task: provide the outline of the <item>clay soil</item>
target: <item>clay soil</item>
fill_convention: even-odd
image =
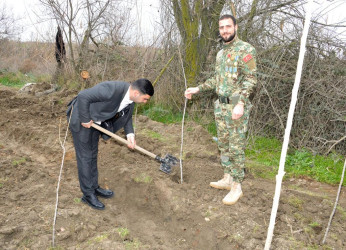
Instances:
[[[183,183],[180,183],[180,165],[176,166],[170,176],[159,170],[159,163],[149,157],[128,149],[113,140],[105,141],[101,139],[99,145],[99,182],[101,186],[114,190],[115,196],[111,199],[100,199],[107,205],[104,211],[95,210],[80,201],[81,195],[71,134],[67,136],[64,146],[66,152],[63,163],[63,143],[66,130],[65,109],[68,102],[76,93],[61,91],[45,95],[38,95],[34,92],[24,93],[5,87],[0,87],[0,245],[0,249],[52,249],[54,216],[57,197],[57,187],[61,166],[62,172],[58,197],[58,205],[54,237],[55,249],[264,249],[275,188],[275,180],[260,179],[248,170],[243,185],[244,196],[233,206],[222,205],[222,198],[227,194],[227,190],[217,190],[209,187],[209,182],[220,179],[223,175],[219,162],[217,146],[205,129],[193,123],[185,123],[184,144]],[[335,200],[338,187],[324,184],[305,179],[284,180],[271,249],[346,249],[346,194],[342,191],[325,246],[322,241]],[[165,125],[151,120],[144,116],[137,116],[135,122],[138,145],[163,157],[167,152],[179,158],[181,141],[181,124]],[[252,162],[246,162],[251,167]]]

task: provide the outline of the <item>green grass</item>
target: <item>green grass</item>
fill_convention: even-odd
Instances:
[[[175,112],[170,108],[159,105],[154,105],[150,103],[149,104],[143,105],[138,107],[138,111],[144,115],[148,116],[150,119],[156,121],[161,122],[165,124],[169,124],[174,123],[181,122],[183,117],[181,113]]]
[[[135,240],[129,241],[124,242],[125,246],[125,249],[128,250],[136,249],[140,249],[142,245],[140,241],[137,239],[133,239]]]
[[[104,233],[104,234],[96,236],[93,238],[89,240],[88,239],[88,244],[99,243],[105,240],[109,237],[109,234],[108,233]]]
[[[152,182],[152,177],[151,177],[148,175],[144,173],[139,174],[141,175],[135,177],[134,180],[137,183],[144,183],[148,184]]]
[[[122,228],[117,228],[116,230],[121,238],[121,239],[125,240],[123,239],[127,238],[130,233],[129,229],[125,228],[124,228],[120,227]]]
[[[288,203],[292,206],[300,210],[302,210],[302,209],[304,202],[304,201],[294,196],[292,196],[288,198]]]
[[[27,159],[24,157],[18,160],[13,160],[12,163],[13,166],[18,166],[23,164],[26,163]]]
[[[10,72],[6,70],[0,70],[0,84],[6,86],[15,88],[19,88],[18,89],[22,87],[27,83],[41,82],[48,81],[50,77],[48,75],[36,76],[32,75],[34,74],[27,73],[29,74],[24,74],[20,72]]]
[[[156,139],[163,142],[167,140],[168,139],[161,134],[152,130],[148,129],[144,129],[140,131],[139,130],[139,134],[145,135],[151,138]]]
[[[77,203],[81,203],[81,198],[75,198],[73,199],[74,203],[79,204]]]
[[[171,108],[160,105],[156,105],[152,103],[149,103],[145,105],[138,106],[138,112],[144,115],[149,117],[152,120],[166,124],[179,123],[181,123],[183,118],[183,114],[175,111]],[[192,120],[197,123],[203,126],[212,136],[216,136],[217,134],[216,125],[213,117],[205,119],[205,116],[204,119],[199,116],[193,117],[189,117],[186,113],[185,117],[185,121],[190,120]]]
[[[337,184],[340,182],[344,160],[342,156],[333,153],[328,156],[315,155],[306,149],[301,149],[299,150],[289,150],[289,151],[286,157],[285,170],[285,178],[296,177],[308,177],[317,180],[317,181],[332,184]],[[250,141],[249,145],[246,151],[246,155],[250,162],[247,167],[257,175],[266,178],[271,178],[277,174],[281,155],[282,143],[278,140],[274,138],[258,137],[253,141]],[[346,179],[344,179],[343,185],[346,185]]]
[[[0,82],[2,85],[16,88],[20,88],[25,85],[25,81],[22,73],[15,73],[7,72],[5,73],[1,72],[0,75]]]

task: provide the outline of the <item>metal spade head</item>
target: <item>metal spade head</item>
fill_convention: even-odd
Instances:
[[[176,165],[178,163],[178,159],[172,155],[166,154],[167,155],[163,158],[157,157],[157,160],[161,162],[160,169],[162,171],[167,174],[170,174],[172,170],[172,166]]]

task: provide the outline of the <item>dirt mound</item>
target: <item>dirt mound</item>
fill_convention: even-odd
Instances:
[[[180,166],[175,167],[171,176],[159,171],[159,163],[149,157],[130,150],[112,140],[106,141],[100,140],[99,155],[99,181],[101,185],[115,191],[115,198],[102,200],[106,206],[105,211],[95,211],[79,201],[81,196],[77,175],[76,163],[71,135],[68,134],[65,146],[66,153],[61,177],[55,239],[55,244],[63,249],[245,249],[263,249],[267,232],[275,186],[274,181],[254,178],[248,172],[243,185],[244,196],[235,206],[224,206],[221,201],[228,192],[209,188],[209,182],[219,179],[223,174],[218,161],[217,147],[208,133],[201,127],[192,123],[186,123],[184,138],[183,184],[180,182]],[[0,244],[3,249],[48,249],[52,243],[53,221],[56,198],[56,190],[63,152],[61,144],[64,140],[66,129],[65,108],[73,94],[62,91],[43,96],[15,92],[11,88],[0,87],[0,114],[2,118],[0,124],[0,197],[2,201],[0,208]],[[292,180],[284,182],[273,240],[272,249],[297,249],[318,248],[323,237],[335,198],[337,187],[304,180]],[[137,116],[135,120],[138,145],[154,153],[163,156],[168,153],[179,157],[181,134],[181,124],[165,125],[153,121],[144,116]],[[341,203],[337,210],[326,242],[328,247],[335,249],[346,249],[346,233],[344,229],[346,214],[345,193],[342,192]]]

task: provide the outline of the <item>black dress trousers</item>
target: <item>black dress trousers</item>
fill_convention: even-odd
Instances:
[[[76,154],[78,173],[81,191],[86,195],[94,194],[96,188],[98,188],[98,171],[97,166],[98,148],[98,144],[100,136],[100,132],[93,128],[86,128],[81,126],[79,133],[71,130]]]

